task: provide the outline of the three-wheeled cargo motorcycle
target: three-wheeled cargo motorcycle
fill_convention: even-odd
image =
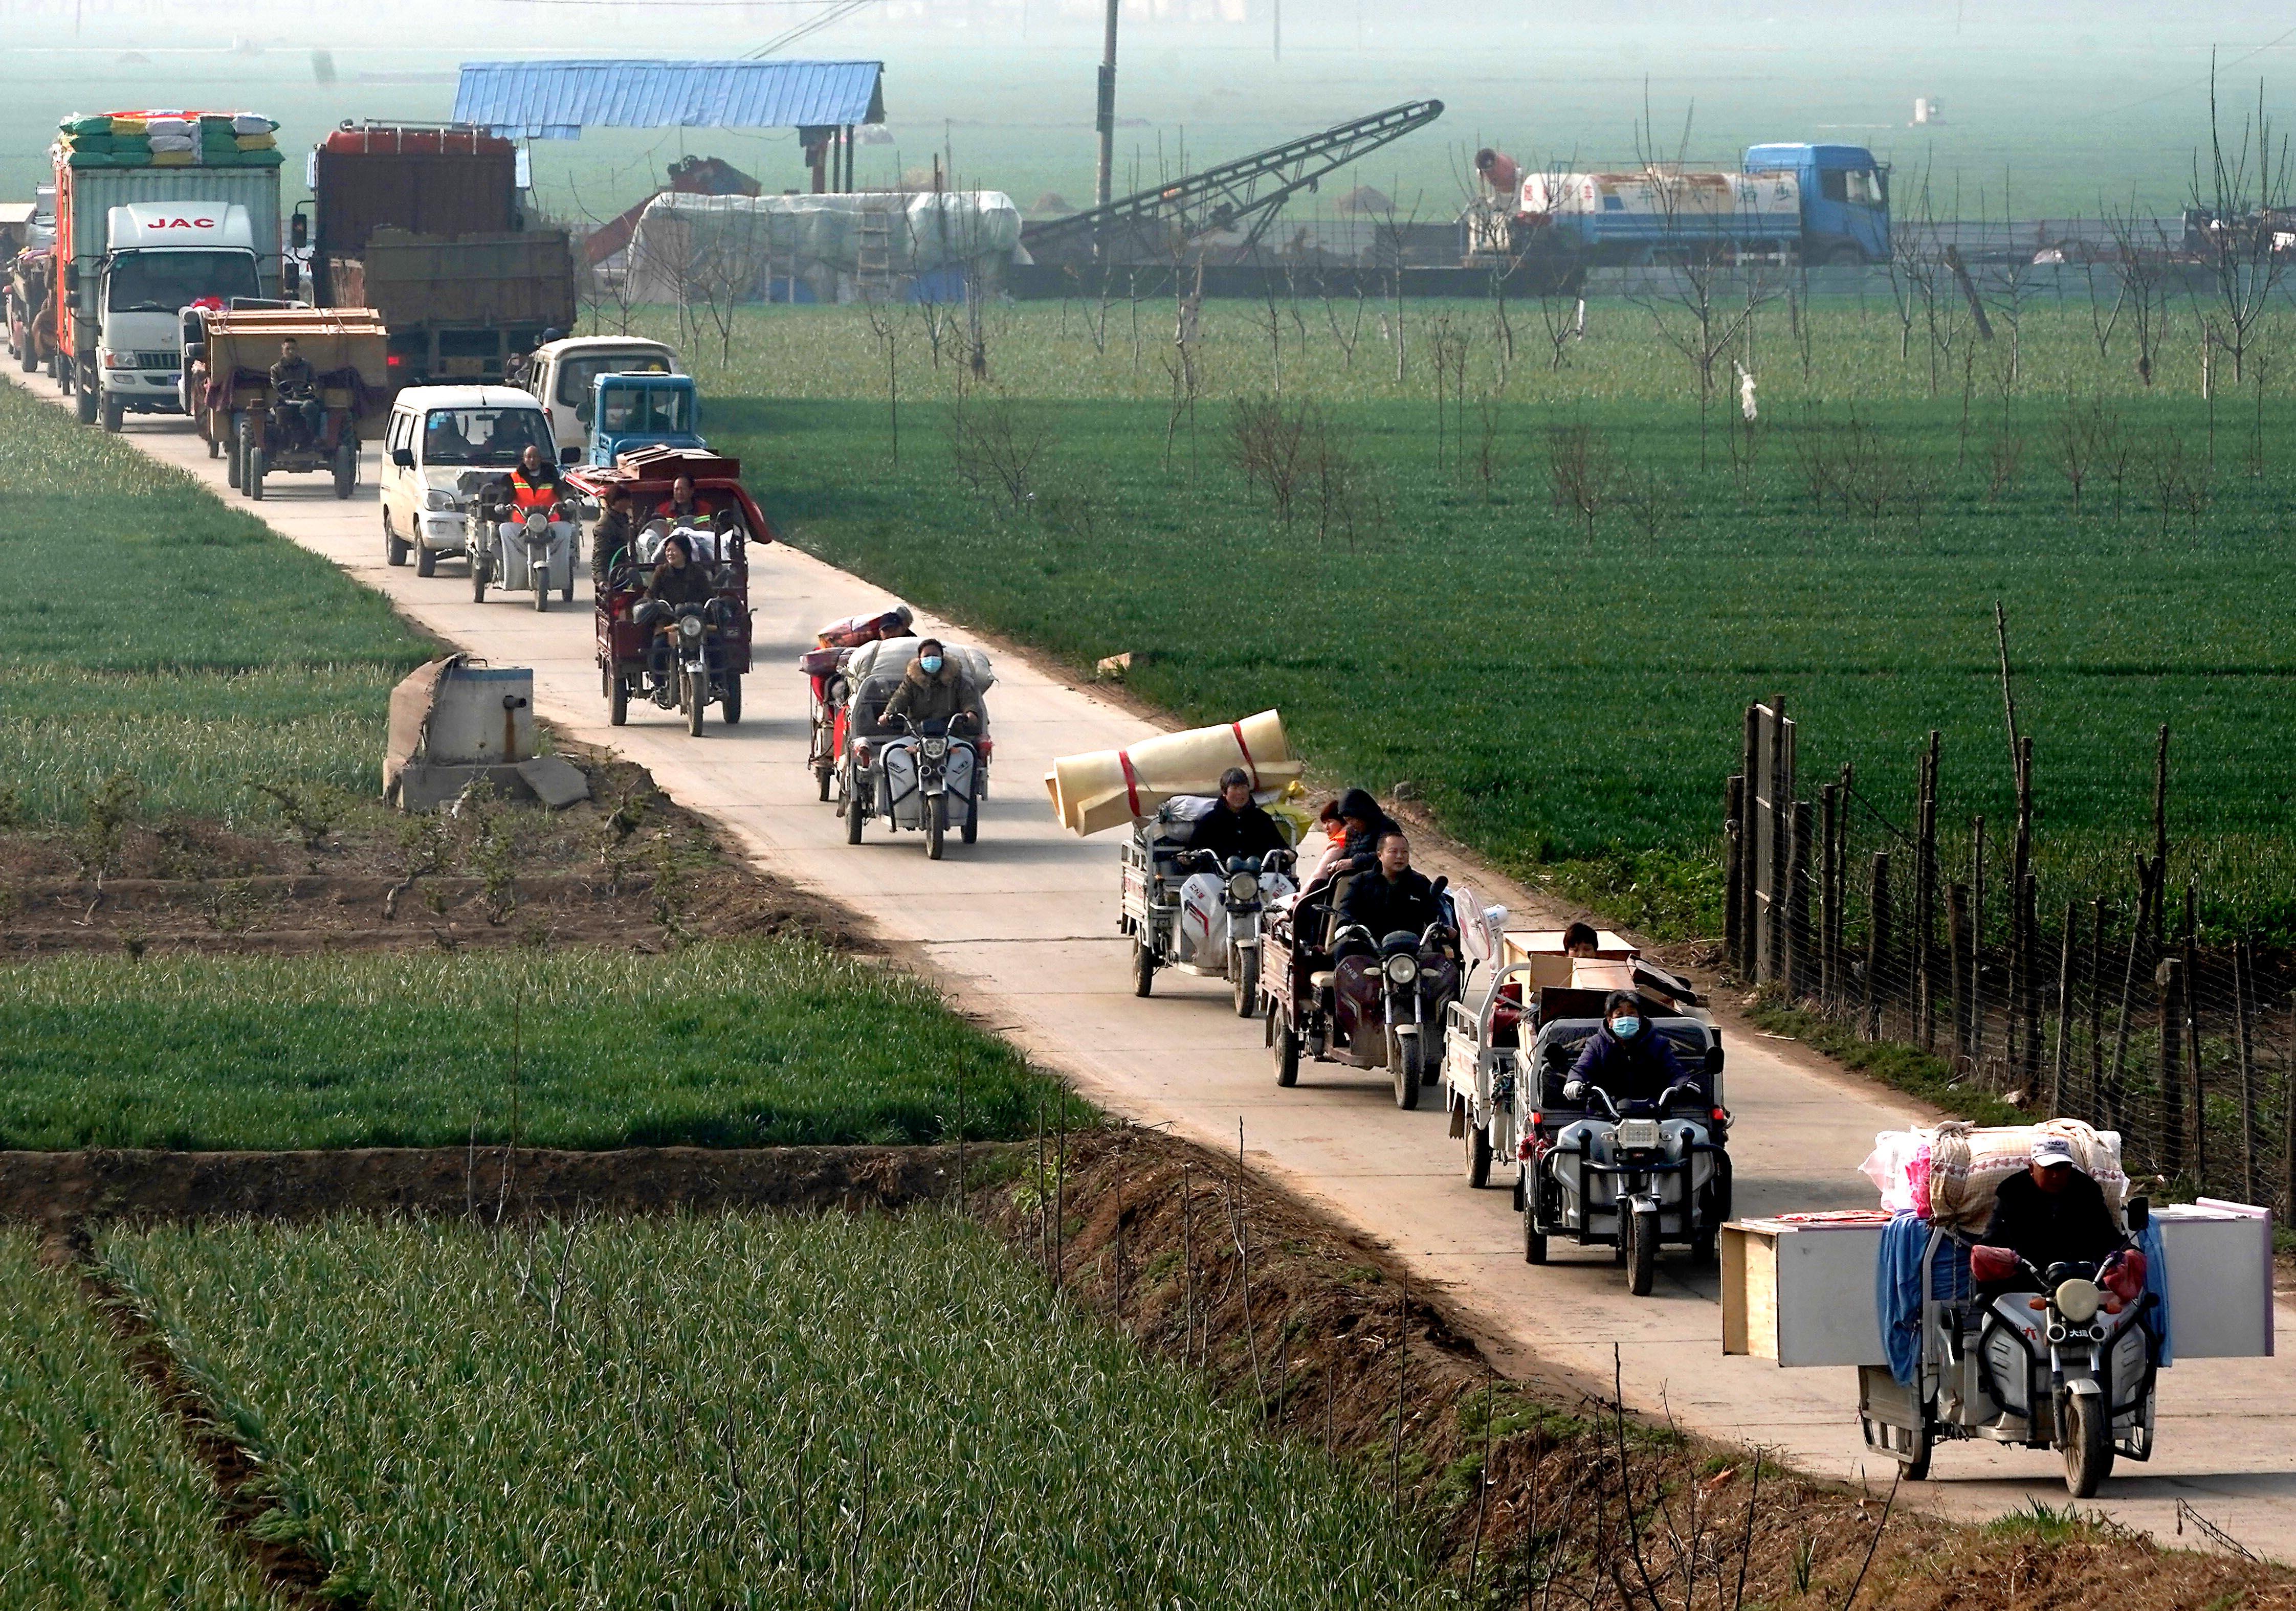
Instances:
[[[1417,1108],[1422,1086],[1435,1080],[1439,1067],[1439,1035],[1447,1008],[1460,993],[1462,972],[1456,921],[1438,920],[1418,935],[1376,936],[1343,923],[1340,914],[1349,879],[1379,874],[1368,871],[1346,872],[1306,893],[1262,928],[1260,985],[1266,1035],[1279,1086],[1296,1085],[1302,1058],[1390,1072],[1398,1108]],[[1442,879],[1436,884],[1439,903],[1448,907]]]
[[[612,467],[576,470],[565,478],[581,495],[601,501],[609,487],[626,487],[641,510],[668,497],[677,477],[690,477],[700,497],[719,516],[713,552],[694,560],[709,568],[715,593],[707,605],[640,615],[660,546],[641,542],[621,555],[600,555],[605,572],[594,601],[597,662],[612,724],[625,724],[633,697],[683,714],[690,735],[701,736],[705,709],[715,703],[728,725],[740,722],[742,679],[750,669],[751,614],[749,603],[749,545],[775,540],[767,519],[741,483],[739,460],[701,450],[654,446],[626,454]]]
[[[1189,851],[1185,846],[1197,819],[1215,803],[1207,797],[1184,797],[1164,803],[1152,816],[1137,819],[1123,850],[1119,929],[1134,939],[1131,966],[1136,995],[1151,995],[1156,971],[1164,969],[1229,982],[1236,1015],[1248,1018],[1265,1010],[1259,987],[1263,918],[1272,904],[1295,893],[1293,851],[1289,848],[1225,861],[1211,851]]]

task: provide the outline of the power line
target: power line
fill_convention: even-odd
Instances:
[[[873,0],[830,0],[820,15],[795,25],[744,54],[750,59],[767,57],[858,12],[872,4]]]
[[[2296,28],[2292,28],[2282,34],[2226,63],[2213,65],[2210,74],[2134,101],[2089,114],[2087,120],[2106,118],[2175,95],[2179,95],[2208,84],[2218,74],[2253,59],[2296,37]]]

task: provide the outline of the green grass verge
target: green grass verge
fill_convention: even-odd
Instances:
[[[269,1603],[241,1558],[217,1536],[214,1488],[146,1393],[130,1380],[117,1353],[69,1276],[39,1267],[29,1232],[0,1231],[0,1605],[52,1611],[250,1611]]]
[[[518,1141],[531,1146],[901,1144],[954,1139],[960,1083],[968,1135],[998,1140],[1028,1133],[1039,1104],[1061,1099],[1009,1046],[955,1017],[926,985],[797,941],[701,945],[660,957],[601,952],[465,953],[275,960],[84,957],[37,961],[0,974],[0,1148],[133,1147],[205,1149],[463,1145],[511,1141],[512,1012],[520,1042]]]
[[[505,1237],[450,1224],[340,1221],[316,1231],[243,1226],[110,1235],[102,1255],[292,1492],[309,1546],[379,1608],[457,1605],[1176,1605],[1296,1608],[1431,1604],[1433,1585],[1374,1490],[1304,1447],[1257,1437],[1249,1420],[1060,1300],[978,1228],[922,1212],[898,1220],[730,1215],[688,1220],[594,1221]]]
[[[1311,490],[1287,527],[1233,464],[1233,398],[1275,389],[1275,352],[1249,303],[1206,311],[1203,399],[1167,440],[1170,305],[1149,310],[1163,334],[1136,372],[1126,341],[1090,342],[1078,308],[997,309],[988,324],[991,388],[973,393],[974,417],[1009,408],[1018,442],[1043,438],[1020,505],[964,484],[949,425],[952,362],[933,369],[920,324],[906,323],[902,454],[891,463],[882,347],[851,309],[746,314],[734,364],[706,377],[711,438],[734,449],[794,541],[828,560],[1080,666],[1129,650],[1132,690],[1188,719],[1213,720],[1279,705],[1295,744],[1332,781],[1414,785],[1447,828],[1505,864],[1669,936],[1717,931],[1723,777],[1737,768],[1743,705],[1778,694],[1799,718],[1805,792],[1852,763],[1864,795],[1908,822],[1918,750],[1932,727],[1943,732],[1945,856],[1959,864],[1972,815],[2011,816],[1993,604],[2007,608],[2021,727],[2035,739],[2041,907],[2126,888],[2130,847],[2146,833],[2154,729],[2174,728],[2171,832],[2212,928],[2296,937],[2296,867],[2283,787],[2296,750],[2284,712],[2296,673],[2296,558],[2286,540],[2296,462],[2284,445],[2296,412],[2279,382],[2196,397],[2197,351],[2182,328],[2146,389],[2120,347],[2100,357],[2084,307],[2026,307],[2013,376],[2005,339],[1960,346],[1933,397],[1923,337],[1900,362],[1896,316],[1885,300],[1813,313],[1808,372],[1776,305],[1758,319],[1762,423],[1734,460],[1726,397],[1702,425],[1684,368],[1642,308],[1609,301],[1563,371],[1546,370],[1532,310],[1516,307],[1519,358],[1501,392],[1488,307],[1407,308],[1406,380],[1374,327],[1349,362],[1312,301],[1279,314],[1284,397],[1322,408],[1381,513],[1321,531]],[[1585,426],[1604,493],[1593,527],[1558,502],[1552,430]],[[2086,430],[2102,407],[2122,459],[2118,489],[2095,463],[2078,513],[2059,462],[2067,420]],[[1468,388],[1439,425],[1427,351],[1445,331],[1467,351]],[[1833,491],[1811,492],[1810,454],[1826,455]],[[1493,474],[1477,469],[1488,421]]]
[[[377,788],[389,688],[430,651],[376,594],[119,438],[86,428],[15,385],[0,384],[0,591],[11,602],[0,615],[0,782],[17,814],[35,821],[72,820],[115,772],[133,780],[141,810],[241,821],[258,811],[256,782],[286,781],[372,792]]]
[[[1746,1015],[1758,1028],[1798,1041],[1849,1068],[1957,1116],[1985,1126],[2030,1123],[2031,1116],[1991,1094],[1958,1082],[1948,1061],[1902,1042],[1868,1042],[1849,1026],[1802,1010],[1772,1005],[1758,1007]]]

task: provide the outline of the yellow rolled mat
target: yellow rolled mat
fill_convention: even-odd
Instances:
[[[1214,794],[1222,773],[1237,765],[1251,775],[1254,791],[1279,789],[1300,778],[1305,765],[1292,756],[1278,712],[1270,709],[1234,723],[1156,737],[1125,749],[1100,750],[1057,759],[1045,781],[1057,817],[1070,832],[1084,837],[1147,816],[1174,797]]]

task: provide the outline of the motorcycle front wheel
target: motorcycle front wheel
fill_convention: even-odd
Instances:
[[[1538,1229],[1529,1200],[1531,1191],[1526,1185],[1519,1185],[1518,1193],[1523,1198],[1522,1217],[1525,1263],[1534,1265],[1546,1265],[1548,1262],[1548,1238]]]
[[[857,846],[862,842],[864,822],[863,804],[859,795],[865,781],[857,773],[849,774],[845,803],[845,822],[847,844]]]
[[[1628,1215],[1628,1290],[1636,1296],[1649,1295],[1653,1288],[1659,1244],[1658,1214],[1654,1209],[1639,1209]]]
[[[947,815],[947,797],[944,794],[931,797],[925,824],[926,853],[930,860],[939,861],[944,855]]]
[[[1388,1032],[1387,1055],[1397,1106],[1403,1110],[1415,1110],[1419,1104],[1423,1079],[1421,1040],[1418,1036],[1404,1037],[1391,1028]]]
[[[1283,1088],[1296,1087],[1298,1082],[1300,1050],[1298,1037],[1292,1028],[1288,1013],[1271,1006],[1269,1024],[1270,1041],[1277,1085]]]
[[[1257,948],[1249,948],[1237,951],[1231,969],[1234,1005],[1238,1017],[1247,1018],[1254,1015],[1257,1002],[1259,961]]]
[[[2066,1392],[2058,1398],[2057,1438],[2064,1460],[2066,1485],[2070,1495],[2080,1500],[2094,1497],[2102,1483],[2111,1473],[2114,1460],[2110,1412],[2101,1396]]]
[[[1144,999],[1152,994],[1155,968],[1155,958],[1152,950],[1140,939],[1136,938],[1132,963],[1135,995]]]
[[[697,738],[702,735],[704,716],[708,700],[708,675],[705,669],[687,672],[684,680],[684,699],[689,735]]]
[[[1488,1128],[1474,1123],[1470,1112],[1465,1128],[1464,1165],[1467,1183],[1471,1189],[1480,1190],[1488,1185],[1493,1160],[1493,1153]]]

